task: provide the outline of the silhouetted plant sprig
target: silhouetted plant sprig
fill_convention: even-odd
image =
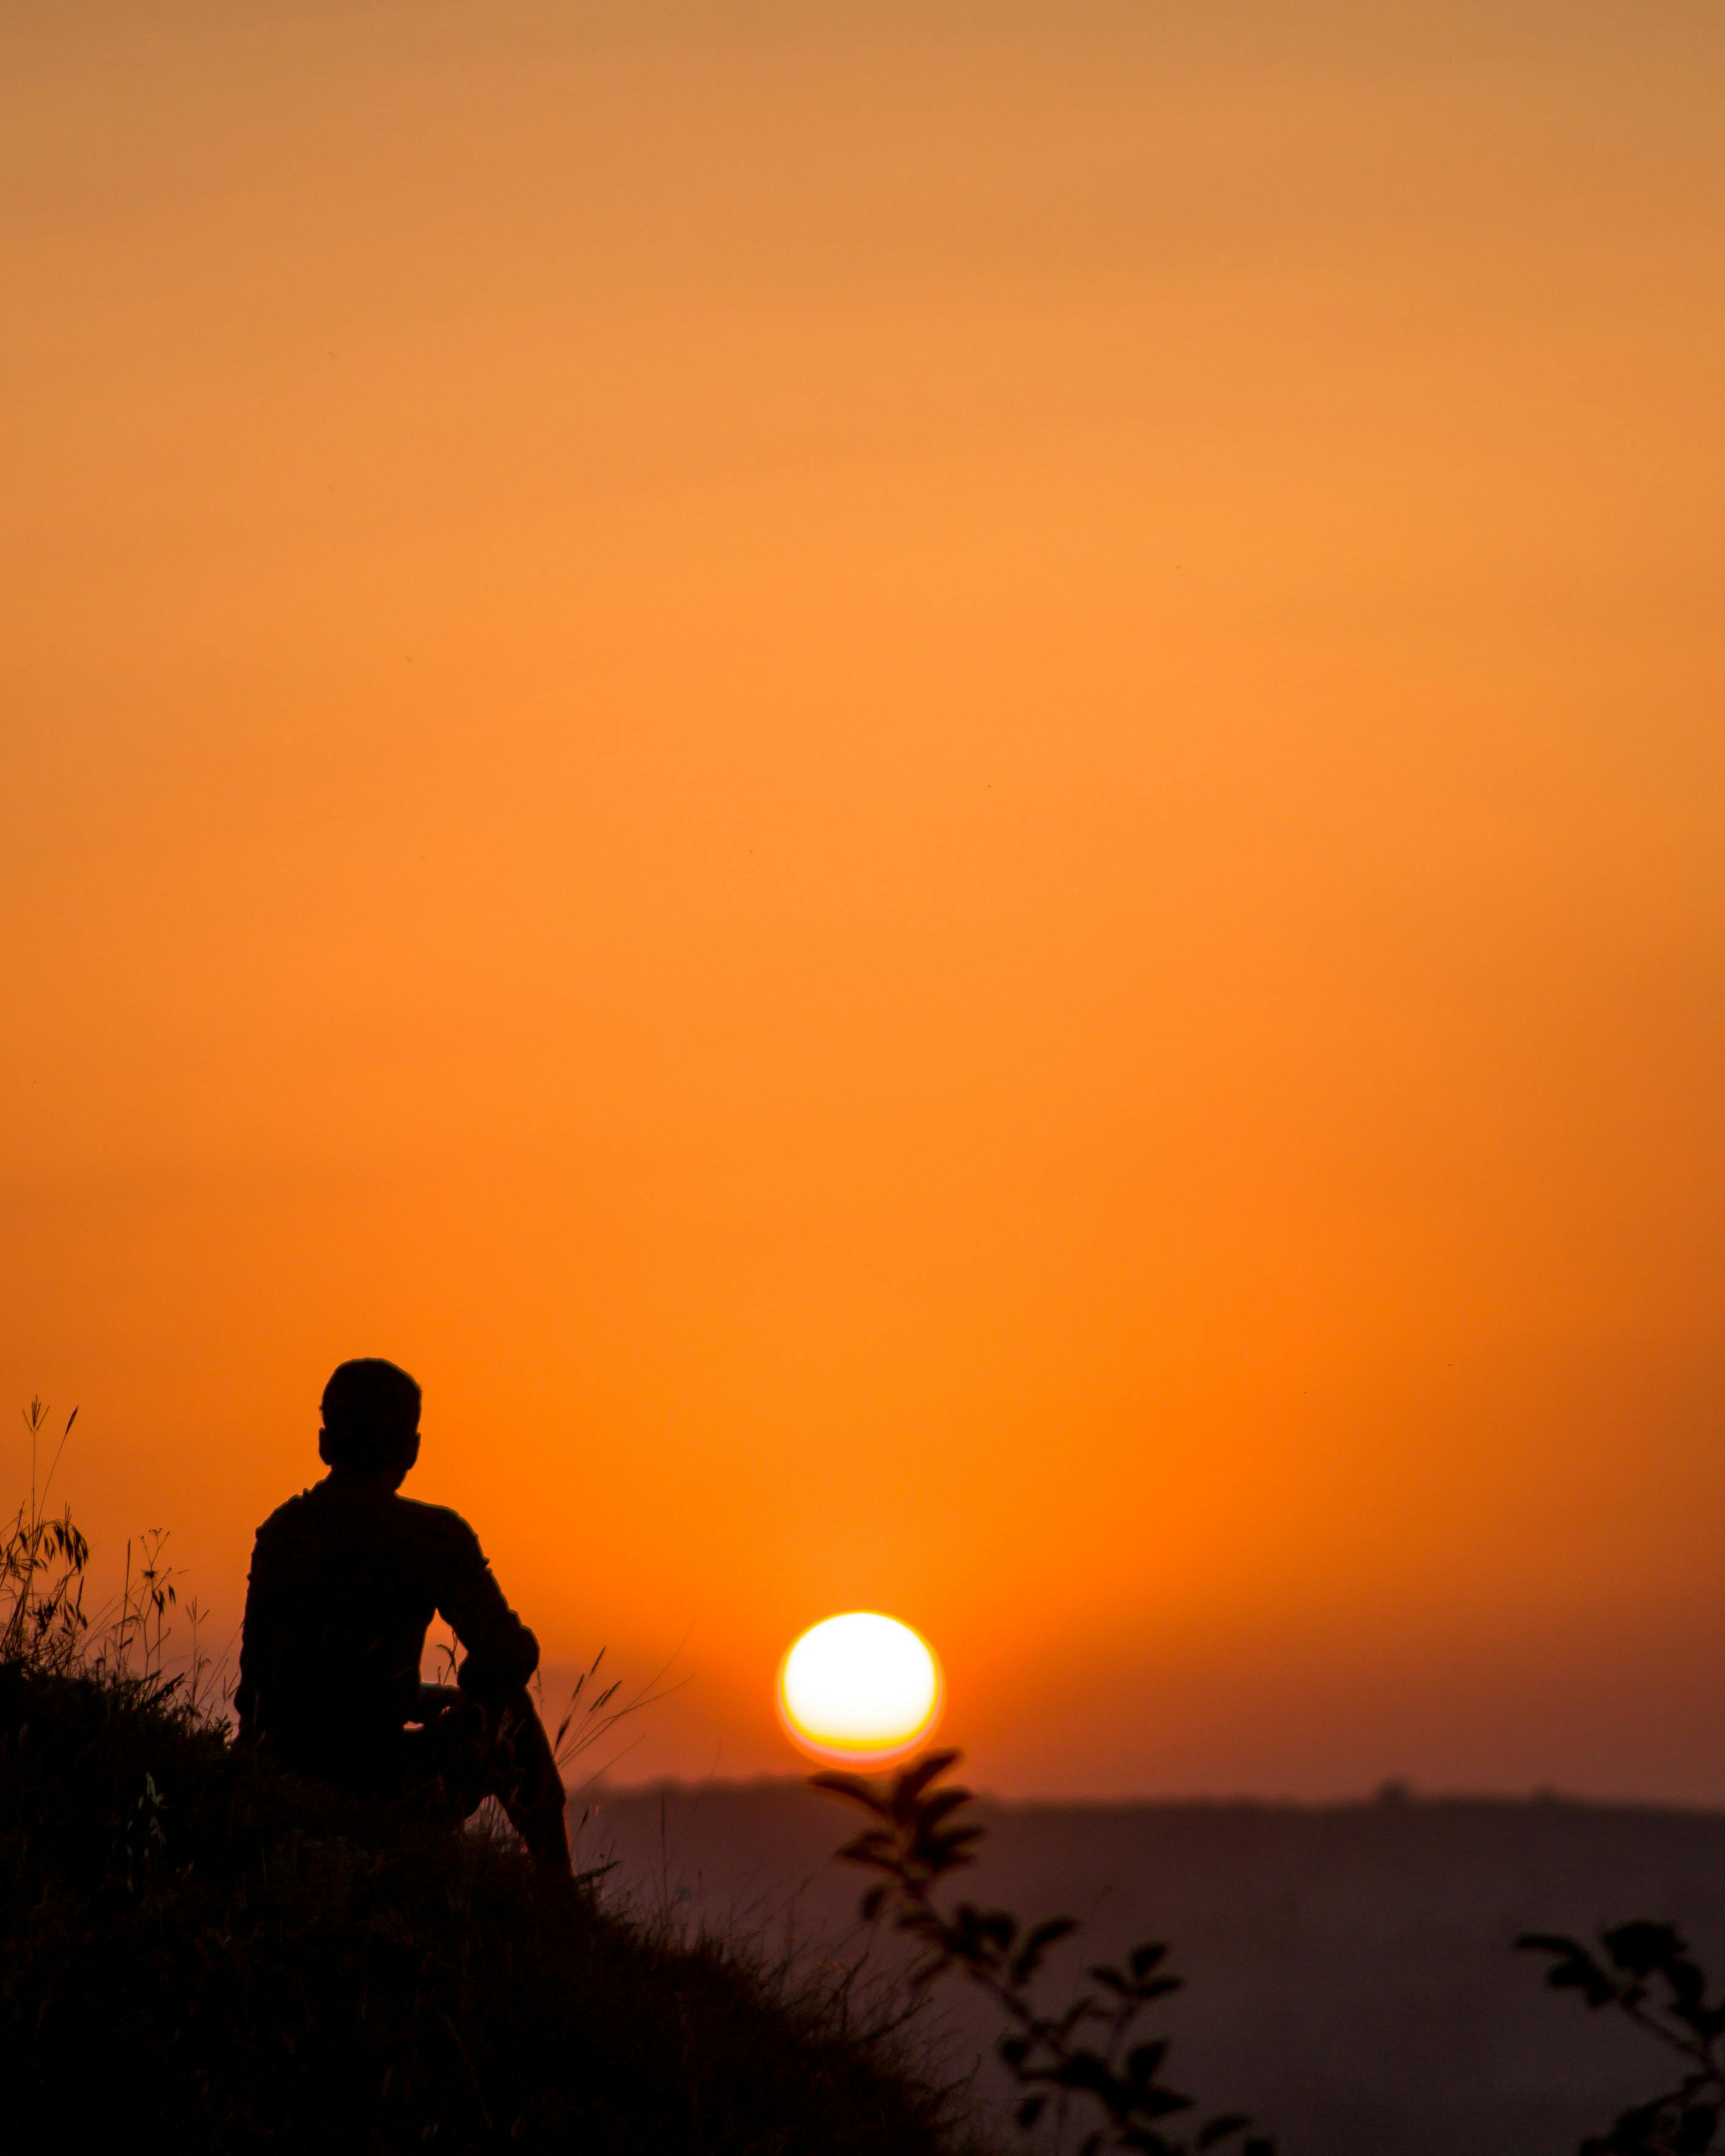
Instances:
[[[119,1607],[108,1625],[109,1647],[122,1671],[136,1674],[140,1681],[166,1694],[179,1687],[183,1676],[168,1676],[162,1669],[167,1639],[172,1622],[167,1612],[178,1603],[174,1568],[162,1554],[168,1537],[166,1529],[146,1529],[138,1542],[135,1570],[134,1543],[127,1540],[124,1580]]]
[[[47,1502],[79,1410],[74,1407],[55,1439],[47,1404],[34,1397],[23,1412],[30,1448],[28,1492],[9,1520],[0,1520],[0,1666],[57,1676],[90,1676],[116,1687],[135,1689],[146,1702],[173,1702],[194,1717],[218,1721],[222,1672],[200,1649],[202,1613],[195,1599],[182,1605],[191,1624],[190,1650],[177,1671],[167,1669],[175,1612],[181,1608],[177,1568],[166,1557],[167,1532],[152,1528],[126,1545],[124,1577],[119,1597],[91,1614],[85,1605],[90,1548],[66,1503],[50,1514]]]
[[[1579,1990],[1589,2009],[1614,2008],[1686,2062],[1681,2079],[1665,2092],[1624,2111],[1605,2136],[1583,2142],[1579,2156],[1703,2156],[1719,2146],[1718,2130],[1725,2103],[1725,1996],[1709,2003],[1707,1977],[1677,1929],[1667,1923],[1636,1920],[1601,1931],[1599,1953],[1567,1935],[1535,1933],[1519,1938],[1517,1947],[1552,1956],[1546,1981],[1554,1988]]]
[[[43,1478],[40,1457],[49,1435],[49,1407],[39,1398],[33,1398],[23,1414],[30,1443],[29,1495],[0,1531],[0,1662],[17,1662],[39,1671],[64,1673],[79,1666],[89,1622],[83,1606],[89,1545],[64,1505],[58,1515],[49,1515],[46,1501],[78,1409],[68,1416]]]
[[[1251,2119],[1241,2113],[1218,2114],[1201,2123],[1185,2138],[1172,2137],[1168,2122],[1194,2107],[1193,2099],[1169,2087],[1162,2077],[1166,2041],[1128,2041],[1146,2007],[1181,1987],[1165,1967],[1168,1948],[1160,1943],[1139,1944],[1118,1964],[1096,1964],[1086,1971],[1091,1984],[1056,2013],[1044,2012],[1032,1996],[1035,1979],[1050,1950],[1079,1928],[1070,1917],[1054,1917],[1025,1928],[1012,1912],[961,1902],[947,1910],[933,1899],[937,1881],[973,1862],[983,1828],[959,1819],[973,1793],[957,1785],[935,1786],[960,1757],[947,1750],[929,1754],[883,1788],[859,1775],[833,1771],[812,1777],[812,1786],[860,1804],[875,1821],[839,1852],[844,1859],[881,1875],[862,1898],[862,1917],[870,1922],[891,1911],[893,1925],[920,1949],[910,1980],[919,1989],[952,1969],[993,1998],[1011,2025],[997,2049],[1020,2096],[1014,2114],[1021,2128],[1034,2128],[1052,2100],[1060,2107],[1082,2100],[1102,2117],[1079,2143],[1078,2156],[1129,2150],[1144,2156],[1188,2156],[1245,2137],[1235,2156],[1273,2156],[1273,2143],[1250,2133]]]

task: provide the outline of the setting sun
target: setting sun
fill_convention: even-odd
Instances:
[[[853,1611],[828,1619],[800,1635],[784,1658],[778,1684],[778,1705],[787,1731],[799,1747],[817,1758],[867,1766],[881,1766],[904,1756],[930,1734],[942,1709],[943,1687],[938,1664],[930,1646],[910,1627],[886,1615]]]

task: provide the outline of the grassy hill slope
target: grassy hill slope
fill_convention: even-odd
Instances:
[[[496,2148],[680,2156],[950,2156],[963,2144],[942,2097],[896,2060],[839,1983],[819,1994],[774,1976],[724,1944],[691,1945],[621,1917],[539,1876],[514,1851],[394,1822],[234,1753],[218,1732],[131,1683],[0,1665],[0,2059],[8,2130],[200,2151]]]

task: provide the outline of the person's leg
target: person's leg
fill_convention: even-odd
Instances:
[[[486,1794],[496,1795],[514,1829],[537,1861],[567,1876],[572,1870],[567,1825],[567,1794],[549,1738],[525,1687],[489,1711],[490,1740],[484,1774]]]
[[[567,1796],[550,1741],[526,1687],[500,1700],[482,1702],[454,1686],[421,1686],[419,1730],[407,1732],[412,1763],[408,1784],[440,1811],[457,1820],[470,1816],[488,1796],[497,1798],[511,1824],[537,1861],[567,1876],[572,1868],[566,1824]]]

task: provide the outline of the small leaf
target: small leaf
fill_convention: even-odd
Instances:
[[[1686,1953],[1686,1943],[1672,1925],[1637,1919],[1605,1930],[1601,1938],[1614,1965],[1643,1978],[1676,1961]]]
[[[1153,2041],[1136,2046],[1129,2054],[1127,2061],[1128,2076],[1135,2082],[1145,2083],[1153,2081],[1161,2066],[1168,2048],[1166,2041]]]
[[[971,1792],[962,1788],[952,1787],[931,1795],[920,1806],[918,1816],[919,1829],[926,1830],[933,1826],[953,1811],[973,1800]]]
[[[1106,2099],[1115,2090],[1116,2078],[1105,2060],[1093,2051],[1081,2050],[1068,2053],[1050,2076],[1057,2085],[1070,2089],[1087,2091]]]
[[[890,1808],[863,1777],[846,1773],[831,1771],[809,1777],[809,1786],[817,1790],[838,1795],[858,1803],[884,1817],[890,1816]]]
[[[1011,1967],[1011,1979],[1014,1985],[1023,1986],[1036,1974],[1049,1948],[1078,1928],[1076,1919],[1063,1917],[1046,1919],[1034,1926],[1026,1938]]]
[[[907,1824],[916,1810],[917,1803],[925,1787],[956,1763],[961,1756],[956,1750],[932,1753],[900,1774],[889,1802],[892,1816]]]

